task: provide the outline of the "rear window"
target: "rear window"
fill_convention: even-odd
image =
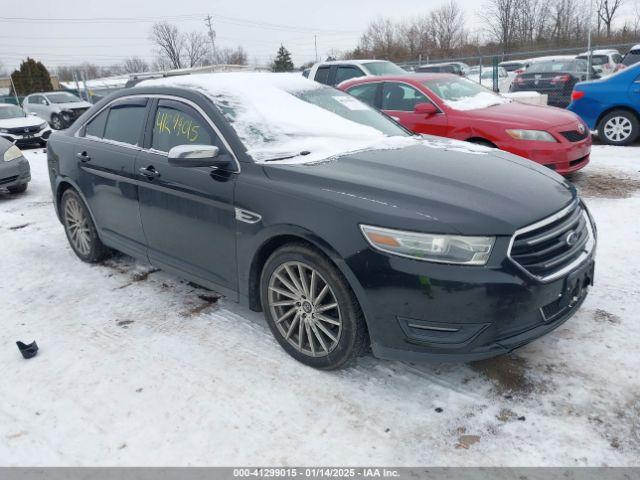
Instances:
[[[402,75],[407,73],[406,71],[394,63],[386,61],[379,61],[377,62],[371,62],[362,64],[373,74],[377,76],[390,75]]]
[[[542,73],[565,72],[571,72],[579,70],[586,70],[586,63],[583,59],[579,61],[545,61],[532,64],[527,70],[526,73]],[[578,68],[583,66],[585,68]]]
[[[593,55],[591,61],[593,66],[599,66],[607,64],[609,60],[607,55]],[[586,55],[582,55],[576,58],[586,61],[588,61],[588,56]]]
[[[512,72],[519,69],[523,67],[525,65],[522,63],[509,63],[507,64],[501,64],[502,67],[508,72]]]
[[[104,138],[115,141],[132,145],[138,145],[138,143],[145,119],[146,105],[123,105],[111,107],[105,126]]]
[[[364,74],[359,68],[351,66],[339,66],[336,73],[335,84],[339,84],[344,81],[354,78],[364,76]]]

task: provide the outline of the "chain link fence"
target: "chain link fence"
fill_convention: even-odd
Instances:
[[[437,67],[438,65],[462,63],[465,76],[496,92],[503,93],[528,91],[546,95],[548,104],[565,108],[570,102],[573,86],[579,81],[590,79],[596,75],[613,73],[616,65],[612,65],[605,70],[601,65],[590,65],[598,56],[587,57],[587,66],[584,72],[573,72],[555,71],[545,72],[536,70],[527,74],[524,70],[532,64],[547,57],[567,57],[567,60],[588,52],[586,46],[564,48],[529,50],[485,54],[479,49],[478,55],[433,59],[428,57],[421,57],[413,61],[399,63],[400,66],[410,71],[424,71],[457,73],[458,68]],[[617,50],[621,57],[637,43],[620,43],[604,45],[593,45],[591,50]]]

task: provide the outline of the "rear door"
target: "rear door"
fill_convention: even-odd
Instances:
[[[74,154],[78,167],[78,184],[89,205],[105,243],[121,251],[139,258],[146,258],[145,240],[138,208],[138,197],[137,176],[135,172],[135,161],[141,149],[144,126],[146,120],[148,99],[136,97],[116,101],[90,120],[80,131],[80,135],[74,144],[75,148]]]
[[[397,120],[406,128],[416,133],[442,136],[446,136],[447,126],[447,118],[445,114],[441,112],[431,115],[426,115],[423,113],[416,113],[414,110],[416,105],[420,103],[433,103],[422,93],[412,86],[401,82],[384,82],[382,89],[381,102],[381,109],[390,116]]]
[[[632,104],[636,108],[636,112],[640,112],[640,74],[635,79],[630,85],[629,94]]]
[[[204,167],[182,167],[170,165],[168,161],[168,152],[173,146],[195,144],[216,145],[220,150],[220,155],[231,155],[218,133],[194,104],[176,99],[158,99],[155,103],[146,131],[145,148],[137,159],[136,170],[140,183],[139,201],[143,227],[147,239],[149,260],[153,264],[203,285],[209,286],[232,296],[237,289],[234,194],[236,180],[235,165],[227,171]]]

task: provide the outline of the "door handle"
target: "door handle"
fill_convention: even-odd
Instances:
[[[149,166],[147,167],[143,167],[139,169],[140,174],[150,179],[156,178],[160,176],[160,172],[158,172],[153,166]]]
[[[83,162],[87,162],[91,160],[91,157],[86,153],[88,152],[84,151],[76,154],[76,158]]]

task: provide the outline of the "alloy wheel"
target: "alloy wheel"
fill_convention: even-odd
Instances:
[[[66,200],[64,213],[65,223],[71,241],[75,249],[83,256],[88,256],[91,250],[91,237],[89,224],[84,210],[76,198],[71,197]]]
[[[292,261],[281,264],[271,275],[268,288],[268,305],[277,329],[284,339],[299,352],[307,356],[318,357],[326,356],[335,349],[339,342],[342,331],[342,318],[336,295],[328,283],[317,270],[302,262]]]
[[[608,140],[615,142],[622,142],[628,139],[632,133],[633,129],[633,126],[631,122],[628,118],[621,116],[616,116],[609,119],[604,126],[604,134]]]
[[[51,120],[52,127],[56,130],[60,130],[63,128],[63,124],[61,119],[58,115],[54,115]]]

